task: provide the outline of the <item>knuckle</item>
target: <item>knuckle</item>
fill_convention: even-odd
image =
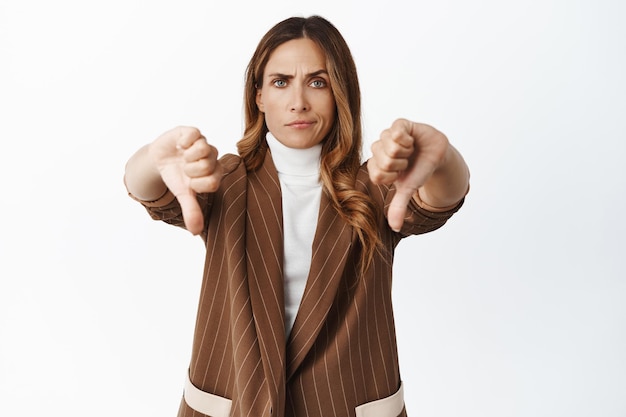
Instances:
[[[219,179],[215,176],[207,176],[209,177],[205,177],[206,191],[211,192],[216,191],[219,187],[220,183]]]
[[[189,126],[185,126],[187,127],[183,127],[184,131],[185,134],[191,137],[197,138],[202,136],[200,131],[198,128]]]
[[[387,149],[387,152],[390,157],[397,157],[401,151],[401,148],[399,144],[395,141],[390,143]]]
[[[383,183],[384,182],[386,177],[382,171],[378,170],[373,170],[370,174],[370,178],[374,183],[379,184]]]
[[[216,175],[208,175],[197,178],[191,178],[190,184],[194,191],[202,193],[213,192],[217,191],[219,187],[221,182],[221,178]]]
[[[194,144],[194,146],[203,158],[209,155],[211,151],[211,148],[204,138],[198,138]]]
[[[394,164],[392,160],[388,159],[381,161],[381,169],[385,171],[391,171],[393,170],[393,166]]]
[[[203,174],[205,175],[209,173],[210,168],[210,164],[208,160],[206,159],[201,159],[197,161],[198,170]]]
[[[198,138],[202,136],[198,128],[187,126],[183,126],[181,125],[177,127],[176,126],[175,131],[177,131],[178,138],[178,142],[186,148],[195,142]]]

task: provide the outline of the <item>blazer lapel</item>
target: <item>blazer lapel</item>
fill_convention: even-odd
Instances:
[[[283,269],[283,244],[282,203],[278,176],[268,151],[263,166],[256,171],[248,174],[246,234],[248,280],[252,307],[264,369],[271,395],[281,408],[284,404],[285,366],[285,341]]]
[[[293,375],[306,356],[316,339],[324,323],[335,298],[351,246],[352,234],[352,229],[340,216],[332,206],[330,201],[326,194],[322,193],[318,223],[313,243],[311,267],[302,300],[287,345],[287,381]]]

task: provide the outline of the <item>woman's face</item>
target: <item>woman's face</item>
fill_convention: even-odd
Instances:
[[[265,114],[265,121],[270,132],[283,144],[288,147],[302,149],[312,147],[325,139],[335,122],[335,103],[325,62],[325,55],[316,43],[306,38],[300,38],[283,43],[272,52],[263,72],[262,86],[257,90],[256,101],[259,110]]]

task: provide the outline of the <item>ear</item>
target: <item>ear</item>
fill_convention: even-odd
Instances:
[[[264,106],[262,98],[262,89],[258,88],[257,87],[257,91],[255,99],[256,101],[257,106],[260,112],[264,112]]]

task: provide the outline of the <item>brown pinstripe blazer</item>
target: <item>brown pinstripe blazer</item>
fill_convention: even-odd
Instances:
[[[284,322],[281,191],[275,167],[268,151],[264,164],[257,172],[247,173],[241,159],[234,155],[226,155],[220,159],[226,170],[219,191],[198,197],[205,214],[206,259],[187,385],[178,417],[223,416],[255,417],[260,416],[365,416],[406,415],[402,396],[391,296],[393,251],[402,237],[431,231],[443,225],[462,204],[447,212],[434,214],[414,205],[400,233],[393,232],[382,215],[379,221],[380,236],[388,252],[376,254],[373,265],[365,276],[359,276],[356,265],[361,248],[352,230],[333,209],[326,195],[322,196],[317,229],[313,244],[312,263],[304,295],[291,334],[286,339]],[[393,187],[373,185],[370,181],[364,164],[358,175],[357,188],[368,193],[383,212],[393,196]],[[166,207],[148,209],[152,217],[183,227],[181,210],[175,201]]]

